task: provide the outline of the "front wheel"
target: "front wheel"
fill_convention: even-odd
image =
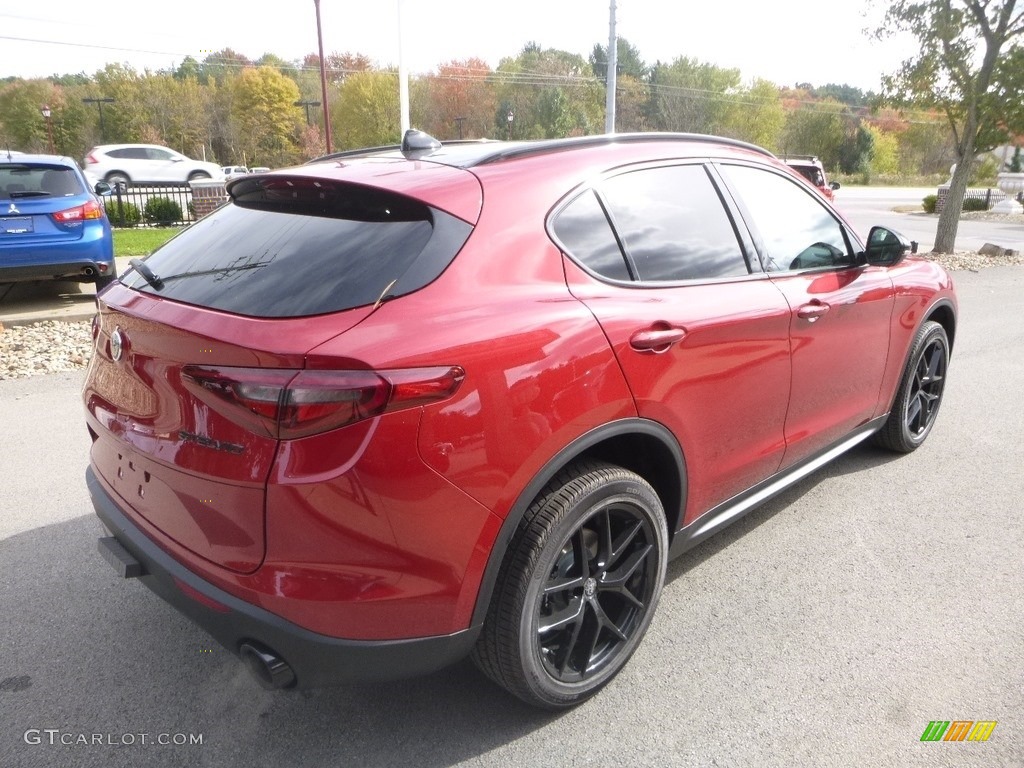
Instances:
[[[490,678],[527,703],[550,709],[570,708],[595,694],[621,670],[638,646],[654,614],[664,580],[667,556],[667,532],[664,512],[656,492],[641,476],[617,466],[596,462],[580,462],[563,471],[546,486],[520,523],[502,566],[482,633],[473,654],[474,662]]]
[[[188,176],[188,181],[207,180],[211,178],[210,174],[202,171],[195,171]]]
[[[929,321],[921,325],[915,336],[895,400],[885,425],[876,435],[877,444],[897,452],[908,453],[914,450],[924,442],[933,427],[942,399],[949,358],[949,345],[945,329],[937,322]]]

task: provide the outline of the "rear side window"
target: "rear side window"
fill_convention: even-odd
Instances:
[[[592,190],[588,190],[574,200],[559,213],[553,223],[553,232],[569,254],[597,274],[611,279],[627,281],[631,279],[624,257],[605,214]]]
[[[718,278],[748,275],[749,270],[731,221],[715,187],[703,167],[698,165],[679,165],[628,172],[607,180],[600,188],[615,227],[640,280],[644,282],[655,282]]]
[[[296,317],[340,311],[407,294],[429,284],[451,263],[473,229],[468,223],[410,198],[369,187],[307,178],[266,177],[242,179],[231,186],[232,203],[205,217],[146,258],[146,266],[159,279],[157,288],[134,270],[121,279],[129,287],[183,302],[242,315],[265,317]]]

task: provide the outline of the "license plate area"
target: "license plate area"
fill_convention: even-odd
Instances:
[[[0,235],[8,234],[12,235],[32,233],[34,230],[33,219],[30,217],[7,217],[5,218],[0,218]]]

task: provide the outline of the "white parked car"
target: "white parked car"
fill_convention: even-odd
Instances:
[[[226,180],[229,180],[239,176],[246,175],[249,173],[249,169],[244,166],[236,166],[225,166],[221,168]]]
[[[224,173],[219,165],[209,162],[194,160],[166,147],[146,144],[121,144],[96,146],[87,153],[83,165],[85,171],[113,185],[150,184],[182,184],[199,179],[224,179]]]

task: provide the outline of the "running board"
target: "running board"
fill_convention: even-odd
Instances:
[[[884,425],[887,419],[887,415],[872,420],[831,446],[781,472],[777,473],[747,490],[718,505],[675,534],[669,553],[670,558],[680,555],[757,507],[803,479],[869,437]]]

